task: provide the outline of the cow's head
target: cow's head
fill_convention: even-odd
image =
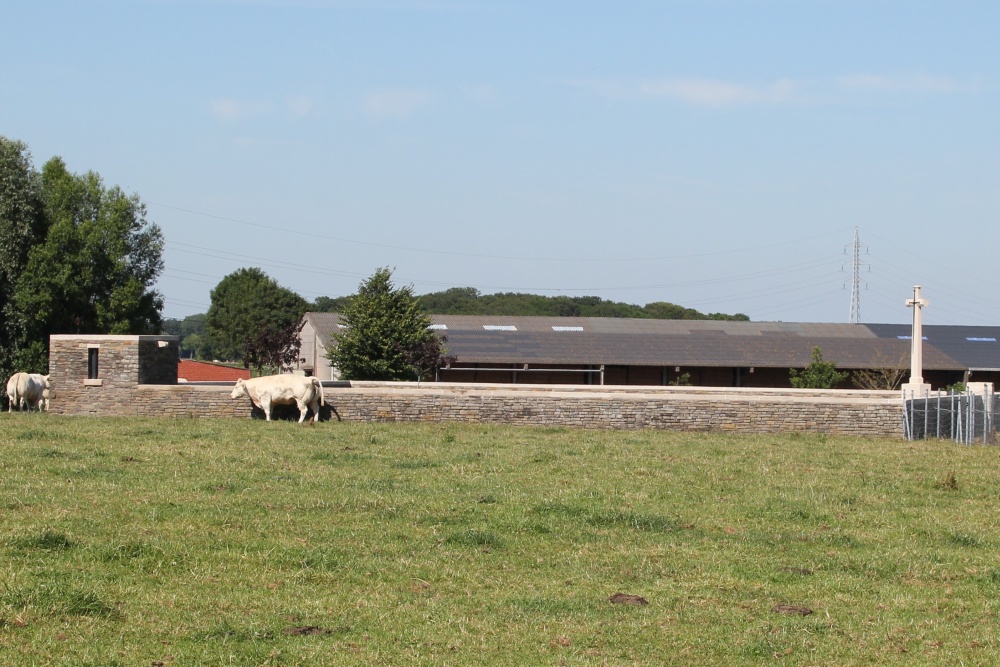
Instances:
[[[245,383],[243,379],[239,378],[236,382],[233,392],[231,394],[231,398],[234,399],[247,396],[247,392]]]

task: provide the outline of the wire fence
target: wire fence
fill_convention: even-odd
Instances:
[[[991,388],[987,387],[981,391],[949,392],[927,392],[922,395],[904,395],[903,407],[904,435],[907,440],[918,440],[934,438],[946,439],[966,444],[994,444],[996,440],[996,429],[1000,422],[997,418],[998,400]]]

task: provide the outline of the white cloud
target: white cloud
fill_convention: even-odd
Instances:
[[[672,97],[689,104],[715,107],[756,103],[783,103],[792,101],[795,87],[791,81],[783,80],[765,86],[753,86],[717,80],[703,79],[672,79],[639,83],[638,92],[641,97]]]
[[[494,87],[486,84],[482,84],[473,88],[468,92],[473,100],[481,104],[487,104],[487,105],[496,103],[498,96],[497,92]]]
[[[408,117],[428,103],[431,96],[428,91],[415,89],[380,89],[368,93],[364,99],[363,108],[369,115],[379,118],[393,118],[402,119]]]
[[[872,74],[855,74],[847,76],[839,77],[838,83],[843,89],[858,91],[868,91],[882,93],[909,93],[926,94],[949,93],[967,90],[972,90],[975,86],[961,85],[948,77],[936,77],[924,75],[911,75],[899,77],[890,77]]]
[[[577,81],[573,83],[603,97],[614,99],[674,99],[686,104],[709,107],[724,107],[757,104],[813,104],[834,101],[838,93],[901,94],[944,94],[980,90],[983,86],[973,83],[961,83],[951,78],[922,75],[911,75],[894,77],[862,73],[825,81],[780,79],[768,84],[750,84],[716,79],[694,78],[675,78],[644,80],[615,80]]]
[[[311,100],[304,96],[289,96],[286,101],[287,110],[290,116],[295,120],[299,120],[305,117],[311,113],[313,109],[313,104]]]
[[[693,78],[675,78],[630,82],[608,81],[590,81],[577,83],[604,97],[641,99],[660,98],[672,98],[691,105],[717,107],[767,103],[776,104],[796,101],[797,84],[789,80],[781,80],[765,85],[749,85],[721,80]]]
[[[231,122],[251,116],[267,113],[271,107],[270,103],[266,102],[248,102],[232,99],[217,99],[210,102],[211,113],[218,119],[224,122]]]

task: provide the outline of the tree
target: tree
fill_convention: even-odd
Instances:
[[[106,187],[98,173],[72,174],[58,156],[48,161],[40,174],[32,170],[24,145],[2,139],[1,160],[8,167],[0,195],[0,234],[2,238],[6,286],[9,299],[2,311],[9,359],[20,370],[41,370],[46,367],[49,335],[54,333],[111,334],[143,334],[159,332],[163,299],[152,287],[163,268],[163,236],[158,226],[147,221],[145,206],[136,194],[127,195],[118,187]],[[8,190],[10,172],[22,174],[19,182]],[[20,159],[10,159],[20,149]],[[31,203],[37,194],[38,205]]]
[[[340,312],[346,307],[349,297],[333,297],[321,296],[316,298],[310,309],[314,312],[326,312],[335,313]]]
[[[308,307],[308,302],[296,293],[281,286],[259,268],[242,268],[223,278],[211,293],[211,305],[205,320],[206,332],[214,354],[223,359],[243,361],[245,367],[250,367],[251,360],[247,355],[248,347],[264,330],[270,330],[272,337],[291,325],[298,325]]]
[[[360,284],[359,289],[342,313],[342,325],[347,330],[334,335],[336,345],[328,352],[328,357],[344,379],[367,380],[409,380],[422,377],[448,361],[440,355],[442,342],[430,328],[430,318],[422,312],[411,286],[395,288],[391,279],[391,270],[382,267]]]
[[[502,293],[483,295],[473,287],[464,287],[420,295],[421,310],[431,314],[470,315],[548,316],[565,317],[591,317],[720,320],[750,320],[745,314],[728,315],[719,313],[704,314],[696,310],[665,302],[654,302],[641,307],[636,305],[605,300],[595,296],[546,296],[522,293]]]
[[[828,389],[834,387],[848,378],[849,373],[837,371],[835,363],[823,360],[821,347],[815,347],[812,351],[812,362],[801,371],[790,369],[790,384],[796,388],[813,388]]]
[[[290,324],[282,328],[265,327],[258,330],[257,334],[248,341],[244,356],[244,363],[261,374],[266,370],[271,373],[275,373],[290,369],[298,359],[298,355],[301,344],[300,334],[306,322],[302,320],[296,324]]]
[[[206,333],[205,321],[207,316],[203,313],[186,316],[183,320],[172,318],[165,319],[162,326],[162,333],[180,337],[180,353],[182,358],[193,358],[203,360],[213,359],[214,355]]]
[[[905,356],[894,362],[888,360],[880,354],[874,361],[881,367],[858,370],[852,373],[851,380],[858,388],[876,390],[895,390],[899,388],[908,371],[908,361]]]
[[[420,297],[421,308],[424,312],[436,314],[479,314],[477,303],[481,296],[477,289],[470,287],[460,288],[456,287],[439,292],[426,294]]]
[[[448,366],[458,359],[454,356],[443,356],[443,347],[447,341],[447,337],[434,335],[408,344],[401,344],[396,348],[402,352],[404,360],[411,370],[413,377],[418,381],[432,377],[435,371],[443,366]]]
[[[43,211],[40,175],[33,169],[30,154],[25,144],[0,136],[0,377],[8,378],[15,369],[16,346],[14,342],[23,337],[21,322],[13,311],[10,299],[16,284],[26,265],[30,249],[44,237],[46,227]]]

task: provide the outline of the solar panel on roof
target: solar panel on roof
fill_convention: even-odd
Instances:
[[[432,324],[427,328],[434,330],[447,330],[448,328],[449,327],[445,324]]]
[[[997,338],[993,337],[967,337],[965,338],[967,341],[978,342],[997,342]]]
[[[516,326],[512,325],[483,325],[484,330],[491,331],[517,331]]]
[[[584,331],[584,328],[581,326],[552,326],[552,331]]]

